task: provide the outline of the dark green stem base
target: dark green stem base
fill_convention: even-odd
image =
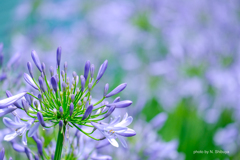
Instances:
[[[61,160],[61,157],[63,145],[65,132],[66,128],[66,124],[65,123],[63,124],[62,133],[60,129],[59,129],[57,142],[55,151],[54,160]]]

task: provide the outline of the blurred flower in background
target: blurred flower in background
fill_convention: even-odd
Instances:
[[[83,71],[83,66],[87,58],[98,67],[103,60],[108,59],[110,67],[106,72],[94,94],[97,96],[103,94],[98,92],[103,90],[104,82],[110,83],[115,86],[124,80],[128,85],[125,92],[120,95],[125,100],[127,96],[133,100],[133,104],[130,108],[114,113],[116,117],[127,112],[134,117],[132,126],[136,126],[137,136],[131,139],[127,155],[133,159],[196,159],[233,158],[237,159],[240,157],[238,132],[239,128],[239,80],[240,76],[239,47],[239,31],[238,27],[240,23],[239,12],[240,1],[234,0],[230,2],[199,0],[187,1],[147,0],[85,1],[70,0],[66,1],[52,1],[28,0],[23,2],[15,1],[2,2],[0,19],[1,23],[0,30],[1,40],[4,44],[7,53],[20,53],[22,58],[20,62],[20,68],[26,72],[26,63],[32,49],[37,50],[40,58],[45,61],[48,69],[50,64],[55,62],[55,50],[60,45],[64,51],[63,59],[71,63],[69,70]],[[161,127],[155,129],[151,128],[153,118],[160,113],[168,115]],[[229,150],[231,154],[193,154],[193,150]],[[106,154],[118,159],[126,150],[111,148]],[[153,155],[158,148],[159,155]],[[140,143],[145,138],[147,143]],[[13,56],[7,55],[8,60]]]

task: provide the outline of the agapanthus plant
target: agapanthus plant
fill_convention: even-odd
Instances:
[[[29,137],[33,137],[36,133],[40,125],[45,129],[48,129],[54,127],[59,124],[58,136],[56,145],[54,159],[59,160],[61,157],[65,135],[68,135],[69,127],[75,128],[87,136],[98,141],[107,138],[108,141],[115,146],[118,147],[118,142],[114,139],[118,138],[125,147],[126,143],[123,137],[130,137],[136,134],[134,130],[127,128],[127,127],[132,121],[132,117],[130,117],[126,114],[122,121],[120,123],[120,117],[116,118],[109,124],[102,122],[101,121],[110,116],[115,109],[128,107],[133,103],[129,100],[120,101],[120,97],[116,98],[112,103],[108,103],[105,99],[115,95],[124,90],[127,85],[126,83],[119,85],[115,89],[108,93],[109,84],[106,84],[104,88],[103,98],[93,104],[92,99],[91,91],[99,81],[107,68],[108,62],[106,59],[102,65],[101,65],[95,80],[94,79],[94,73],[95,69],[94,65],[87,61],[84,70],[84,74],[79,77],[76,72],[72,72],[72,78],[71,80],[67,74],[67,63],[65,62],[63,66],[63,70],[60,69],[61,55],[61,50],[60,46],[57,50],[56,58],[57,62],[55,74],[53,66],[49,69],[51,77],[50,79],[47,78],[47,74],[45,64],[41,63],[35,51],[31,52],[32,60],[41,73],[37,81],[34,77],[32,66],[30,62],[27,63],[29,74],[25,73],[24,75],[24,79],[34,90],[38,92],[37,94],[30,92],[23,92],[14,96],[13,97],[9,91],[6,92],[8,98],[0,101],[0,108],[5,109],[4,114],[6,114],[16,109],[24,110],[30,118],[25,118],[15,115],[16,116],[14,121],[9,118],[4,117],[3,121],[5,125],[15,130],[3,138],[8,141],[13,140],[16,136],[21,135],[23,144],[27,146],[27,141],[26,134]],[[91,135],[97,130],[99,130],[103,136],[98,138]],[[83,126],[92,128],[91,132],[84,131],[81,127]],[[21,99],[21,106],[17,101]],[[44,158],[44,155],[39,155],[43,158]]]

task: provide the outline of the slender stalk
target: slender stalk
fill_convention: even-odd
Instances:
[[[58,137],[55,151],[54,160],[60,160],[61,158],[62,151],[64,139],[65,132],[66,128],[66,124],[64,123],[62,127],[62,131],[59,127]]]

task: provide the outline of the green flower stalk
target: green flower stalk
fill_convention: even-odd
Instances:
[[[117,118],[114,123],[106,124],[104,126],[105,130],[101,127],[103,123],[101,121],[109,116],[118,108],[124,108],[129,106],[133,103],[129,100],[121,101],[119,99],[110,104],[104,100],[107,98],[113,96],[124,90],[127,85],[126,82],[120,85],[110,92],[108,93],[109,84],[105,84],[103,98],[93,104],[91,92],[102,77],[107,68],[108,62],[106,59],[100,67],[96,78],[94,81],[94,72],[95,68],[94,65],[87,61],[84,68],[84,74],[79,77],[76,72],[73,72],[71,79],[67,73],[67,63],[65,62],[63,66],[64,70],[61,71],[61,50],[60,46],[57,50],[57,54],[56,58],[57,62],[56,69],[56,74],[54,74],[54,68],[50,67],[50,72],[51,78],[49,79],[46,72],[45,64],[41,63],[35,51],[32,51],[31,55],[35,65],[41,73],[37,80],[34,78],[32,66],[30,62],[27,63],[28,70],[30,75],[24,73],[24,79],[34,90],[38,91],[38,95],[28,92],[24,92],[0,101],[0,108],[6,108],[7,106],[16,104],[17,100],[22,99],[22,107],[17,108],[24,110],[32,120],[20,118],[20,120],[14,122],[9,119],[4,120],[4,123],[10,128],[12,124],[17,131],[12,137],[12,134],[7,136],[7,140],[10,141],[18,135],[25,134],[28,129],[28,136],[31,137],[35,135],[40,125],[44,128],[50,128],[59,125],[59,128],[57,142],[54,159],[59,160],[61,159],[62,150],[64,142],[64,137],[66,133],[68,136],[68,127],[76,128],[85,135],[97,141],[107,138],[110,143],[117,147],[115,138],[118,138],[122,143],[123,141],[119,135],[126,137],[134,136],[136,132],[126,127],[128,125],[132,122],[132,118],[127,116],[125,118],[126,122],[116,124],[120,121]],[[91,136],[97,129],[103,133],[103,137],[99,138]],[[80,126],[92,127],[92,131],[89,133],[83,130]],[[19,128],[23,128],[24,132],[19,133]],[[27,143],[25,138],[22,142]],[[79,78],[81,82],[79,84]]]

